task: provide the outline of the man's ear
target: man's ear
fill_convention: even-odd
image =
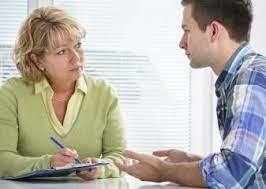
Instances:
[[[36,54],[32,53],[31,52],[30,57],[31,61],[35,64],[38,69],[43,72],[45,69],[42,64],[40,59]]]
[[[207,27],[209,34],[211,42],[213,42],[221,37],[223,33],[224,29],[223,25],[216,21],[214,21],[208,26]]]

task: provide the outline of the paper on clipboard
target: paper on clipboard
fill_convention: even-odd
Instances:
[[[103,162],[99,162],[101,163],[89,164],[91,163],[79,164],[75,164],[71,166],[60,167],[54,168],[49,169],[37,170],[24,174],[14,177],[8,178],[8,180],[22,180],[38,178],[45,177],[61,177],[66,176],[77,171],[80,171],[94,168],[108,165],[110,163]]]

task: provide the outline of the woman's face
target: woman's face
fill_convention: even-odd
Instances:
[[[81,43],[80,41],[74,41],[69,39],[67,40],[62,40],[58,41],[58,44],[56,48],[50,49],[46,51],[43,57],[40,61],[40,67],[44,68],[44,72],[46,76],[52,84],[55,83],[61,83],[59,82],[68,83],[75,82],[81,75],[83,70],[84,64],[84,52],[82,48]]]

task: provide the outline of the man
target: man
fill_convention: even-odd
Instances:
[[[215,86],[218,99],[217,108],[218,123],[223,141],[219,153],[212,154],[202,159],[199,157],[181,151],[175,150],[156,151],[151,155],[142,154],[131,151],[125,151],[124,155],[129,158],[137,160],[131,165],[115,163],[121,170],[142,180],[146,180],[158,182],[165,181],[175,182],[186,186],[220,188],[266,188],[266,160],[265,156],[266,128],[266,58],[252,50],[248,42],[249,41],[252,18],[252,9],[251,0],[181,0],[184,7],[182,26],[184,33],[180,43],[180,48],[184,49],[187,56],[190,60],[190,64],[192,68],[197,68],[210,67],[218,77]],[[163,161],[158,157],[167,157]]]

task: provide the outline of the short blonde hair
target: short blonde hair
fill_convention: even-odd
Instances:
[[[19,71],[24,79],[30,82],[34,83],[40,81],[44,76],[42,72],[38,68],[35,63],[31,60],[30,55],[33,53],[39,57],[43,57],[45,50],[55,48],[58,44],[59,39],[64,39],[65,35],[66,36],[73,40],[77,41],[85,37],[85,29],[81,26],[77,20],[72,17],[62,10],[52,6],[48,6],[46,7],[42,7],[34,10],[30,16],[26,20],[23,24],[20,31],[15,45],[14,54],[14,60]]]

